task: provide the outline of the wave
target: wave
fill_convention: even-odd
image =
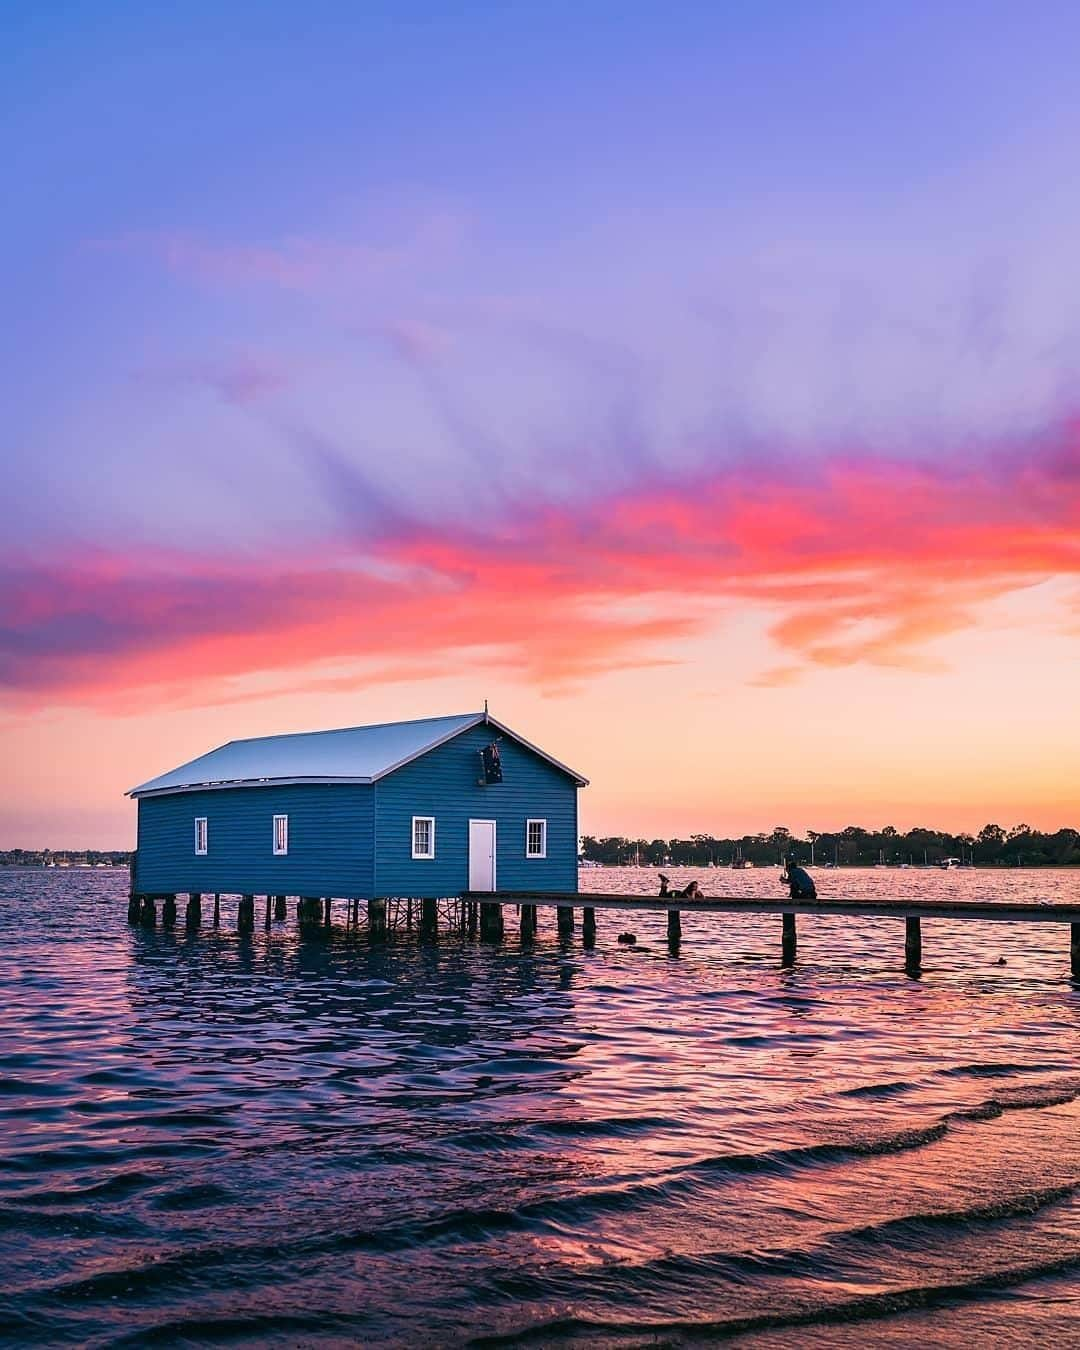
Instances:
[[[655,1338],[662,1335],[724,1340],[755,1332],[871,1321],[913,1310],[933,1309],[954,1302],[970,1301],[1004,1290],[1080,1268],[1080,1249],[1047,1260],[1005,1268],[969,1280],[912,1286],[859,1296],[810,1308],[718,1319],[617,1320],[573,1316],[551,1319],[509,1332],[471,1338],[469,1346],[491,1347],[553,1342],[575,1338],[602,1337],[608,1345],[616,1338]]]

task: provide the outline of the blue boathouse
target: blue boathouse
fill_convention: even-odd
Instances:
[[[138,802],[138,840],[132,880],[132,895],[173,897],[177,892],[285,895],[375,900],[383,897],[450,898],[468,891],[522,890],[568,893],[577,891],[577,791],[587,780],[486,713],[480,713],[233,741],[128,791]]]

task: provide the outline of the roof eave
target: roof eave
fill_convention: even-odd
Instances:
[[[195,782],[156,788],[146,785],[141,785],[127,791],[124,795],[134,799],[200,791],[208,791],[244,787],[262,787],[311,784],[320,785],[342,784],[371,785],[374,780],[372,776],[289,776],[285,777],[266,777],[254,779],[236,779],[213,782]]]

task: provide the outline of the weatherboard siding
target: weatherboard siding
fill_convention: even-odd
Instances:
[[[505,736],[499,742],[504,782],[482,786],[480,750],[499,734],[489,725],[478,725],[375,783],[376,859],[375,894],[429,897],[458,895],[468,887],[468,823],[471,818],[496,820],[496,883],[499,890],[525,889],[570,892],[577,890],[577,785],[573,779],[530,750]],[[435,858],[428,860],[411,858],[412,816],[435,816]],[[526,821],[530,818],[547,819],[547,858],[525,858]]]
[[[142,892],[161,893],[203,892],[370,897],[373,893],[374,825],[374,788],[370,785],[334,785],[292,785],[214,789],[144,798],[139,801],[136,887]],[[273,855],[273,815],[288,815],[288,854]],[[201,815],[208,819],[208,853],[203,857],[194,853],[194,820]]]

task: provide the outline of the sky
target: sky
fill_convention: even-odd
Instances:
[[[182,6],[7,0],[0,56],[0,273],[6,322],[0,327],[0,847],[130,847],[136,814],[125,789],[234,737],[470,711],[483,706],[592,780],[580,803],[584,831],[653,836],[866,826],[1080,825],[1080,183],[1076,5],[979,3],[521,4],[188,3]]]

